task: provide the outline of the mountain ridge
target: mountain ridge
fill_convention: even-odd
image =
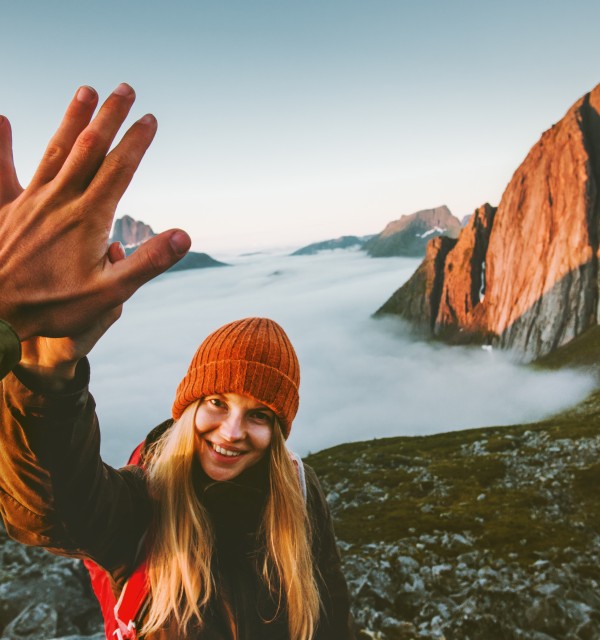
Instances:
[[[398,219],[388,222],[381,233],[362,236],[345,235],[340,237],[312,243],[296,250],[290,255],[313,255],[323,251],[355,248],[364,250],[372,257],[419,257],[425,255],[427,245],[430,239],[440,237],[448,237],[455,238],[459,235],[462,224],[450,211],[446,205],[429,209],[424,209],[411,214],[403,215]]]
[[[424,209],[408,215],[403,215],[399,219],[389,222],[382,232],[364,244],[364,248],[371,257],[385,257],[398,256],[417,257],[425,255],[428,242],[433,238],[441,236],[457,237],[460,232],[461,224],[445,204],[431,209]]]
[[[430,327],[430,335],[453,340],[481,341],[513,350],[527,359],[535,359],[566,343],[598,323],[598,268],[600,207],[600,84],[574,104],[560,121],[543,133],[511,178],[497,208],[484,205],[477,210],[461,233],[455,246],[447,252],[437,271],[428,273],[429,285],[422,285],[423,272],[415,275],[377,313],[397,313],[418,325]],[[411,316],[404,311],[411,305],[400,300],[403,296],[414,297],[421,290],[439,290],[441,294],[429,304],[430,316]],[[433,247],[426,259],[432,260]]]

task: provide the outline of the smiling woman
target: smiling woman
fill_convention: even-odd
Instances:
[[[300,373],[296,353],[282,327],[267,318],[246,318],[220,327],[202,342],[177,390],[170,419],[153,430],[138,449],[139,465],[116,470],[103,464],[98,453],[99,434],[93,401],[87,392],[87,362],[83,357],[99,337],[97,328],[78,338],[35,340],[25,345],[22,365],[6,378],[1,418],[8,452],[0,458],[0,496],[8,532],[19,540],[65,554],[85,558],[93,573],[96,593],[101,595],[107,638],[239,640],[344,640],[354,638],[346,584],[342,574],[328,507],[314,472],[293,457],[285,445],[299,404]],[[107,604],[113,593],[121,595],[117,607]],[[129,613],[130,593],[134,593],[135,608]]]

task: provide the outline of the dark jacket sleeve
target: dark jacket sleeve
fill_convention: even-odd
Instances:
[[[104,464],[99,453],[100,437],[94,402],[86,387],[90,372],[86,360],[79,365],[74,389],[60,394],[41,393],[18,367],[1,382],[2,401],[0,405],[0,509],[9,535],[26,544],[42,546],[61,554],[90,558],[113,573],[128,570],[127,564],[133,562],[138,544],[149,523],[150,506],[143,472],[134,466],[116,470]]]
[[[19,362],[21,358],[21,346],[20,341],[16,333],[8,323],[0,319],[0,380],[6,376]]]
[[[313,529],[313,553],[316,559],[318,574],[317,578],[320,588],[320,593],[322,601],[322,612],[315,640],[355,640],[354,624],[350,611],[348,587],[342,571],[340,554],[336,542],[333,524],[328,504],[314,470],[305,464],[307,486],[307,505]]]

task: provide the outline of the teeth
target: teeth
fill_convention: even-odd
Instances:
[[[220,454],[230,457],[236,457],[240,455],[241,455],[241,453],[228,450],[225,449],[215,444],[212,444],[213,449]]]

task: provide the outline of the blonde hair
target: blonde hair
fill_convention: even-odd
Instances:
[[[195,417],[200,400],[187,407],[182,415],[153,447],[148,466],[149,493],[156,502],[155,515],[150,533],[151,545],[148,557],[148,570],[151,598],[146,618],[141,631],[145,635],[159,630],[174,621],[182,634],[191,622],[203,626],[203,612],[217,591],[211,569],[214,546],[214,536],[209,515],[197,496],[193,479],[193,467],[195,456]],[[311,548],[311,529],[305,502],[294,465],[288,453],[280,426],[276,420],[269,452],[269,491],[259,534],[264,541],[265,553],[262,565],[262,578],[278,604],[276,616],[283,609],[287,615],[290,640],[310,640],[315,632],[319,616],[320,601],[313,568]]]

